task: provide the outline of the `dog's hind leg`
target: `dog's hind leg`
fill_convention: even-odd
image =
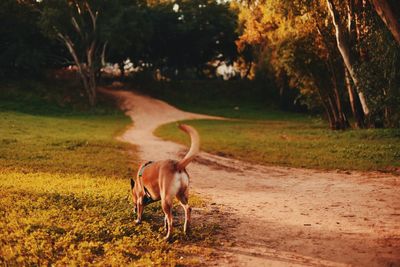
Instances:
[[[191,208],[188,203],[188,190],[187,187],[183,194],[177,194],[177,197],[179,201],[185,212],[184,233],[186,234],[189,228],[190,221],[191,215]]]
[[[173,226],[172,205],[172,201],[169,199],[162,199],[162,208],[165,214],[167,221],[167,234],[165,238],[163,239],[167,240],[170,238]]]
[[[191,215],[191,207],[187,204],[182,204],[183,207],[185,212],[185,216],[184,231],[184,235],[185,233],[186,235],[189,230],[190,221]]]
[[[164,220],[164,227],[167,232],[168,230],[168,219],[167,215],[165,215]]]

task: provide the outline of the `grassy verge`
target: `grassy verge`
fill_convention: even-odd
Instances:
[[[201,136],[202,149],[208,152],[231,157],[255,163],[297,167],[326,169],[361,170],[389,170],[400,167],[400,129],[381,129],[334,131],[327,129],[324,123],[320,121],[306,120],[283,120],[247,121],[223,121],[201,120],[187,122],[197,128]],[[172,123],[159,127],[155,134],[165,139],[181,142],[186,138],[181,132],[176,130],[176,124]]]
[[[129,177],[135,172],[135,168],[138,164],[135,147],[115,141],[113,137],[130,123],[129,119],[118,113],[108,111],[108,107],[88,112],[77,112],[67,107],[53,106],[32,95],[32,104],[28,99],[16,100],[12,97],[0,99],[0,215],[0,263],[8,265],[116,265],[120,266],[129,265],[147,266],[152,265],[194,265],[202,261],[210,255],[211,250],[203,248],[215,242],[210,238],[217,230],[217,226],[210,224],[194,225],[191,235],[186,238],[181,231],[181,226],[177,225],[173,244],[168,244],[162,241],[163,229],[163,215],[158,203],[146,207],[143,225],[135,225],[129,195]],[[194,196],[191,200],[192,205],[198,207],[204,204]],[[183,214],[179,213],[180,218],[176,221],[181,223]],[[12,94],[18,97],[18,91]]]

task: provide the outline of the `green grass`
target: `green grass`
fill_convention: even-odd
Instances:
[[[32,93],[32,101],[18,97],[19,91],[12,93],[17,96],[18,101],[13,97],[0,98],[0,217],[0,263],[13,266],[40,265],[111,265],[120,266],[131,265],[138,266],[161,265],[195,265],[209,257],[212,252],[209,248],[215,241],[213,237],[218,230],[217,225],[212,223],[194,224],[191,235],[185,237],[182,232],[182,213],[179,209],[179,222],[173,236],[174,244],[163,242],[163,216],[159,203],[152,204],[145,209],[143,225],[135,225],[131,201],[129,197],[129,178],[135,173],[138,160],[135,147],[115,140],[115,136],[126,128],[131,122],[128,118],[106,106],[90,111],[78,111],[68,106],[53,105]],[[205,204],[197,196],[191,196],[191,204],[196,207],[201,207]]]
[[[325,169],[360,170],[389,170],[400,167],[400,129],[381,129],[334,131],[327,129],[324,122],[307,119],[298,121],[294,120],[238,121],[223,121],[203,120],[187,121],[200,132],[202,150],[212,153],[260,164]],[[157,136],[180,143],[184,141],[188,143],[186,136],[176,129],[176,122],[159,127],[155,132]]]
[[[124,150],[129,146],[113,140],[114,135],[120,130],[129,125],[130,121],[122,115],[116,116],[90,116],[80,115],[49,117],[41,115],[32,115],[6,111],[0,112],[0,165],[3,170],[26,172],[76,173],[86,173],[114,177],[126,177],[133,170],[128,168],[128,157]]]

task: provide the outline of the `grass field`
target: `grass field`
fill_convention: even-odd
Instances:
[[[400,166],[400,129],[381,129],[334,131],[327,129],[325,122],[305,118],[301,120],[292,119],[280,120],[274,118],[269,120],[247,121],[225,121],[199,120],[186,122],[197,128],[201,137],[201,147],[204,151],[256,163],[271,165],[325,169],[360,170],[378,170],[389,171]],[[176,130],[176,123],[171,123],[158,128],[155,133],[162,138],[179,142],[186,140],[184,135]]]
[[[70,109],[51,105],[33,97],[33,101],[17,100],[8,97],[0,100],[0,217],[0,263],[12,266],[30,265],[111,265],[115,266],[134,265],[138,266],[161,265],[194,265],[208,257],[212,250],[203,248],[213,243],[211,236],[217,231],[217,226],[211,224],[199,224],[194,226],[189,237],[184,237],[180,224],[175,229],[172,245],[163,241],[163,215],[158,203],[145,208],[143,225],[135,225],[129,193],[129,179],[133,174],[138,163],[135,147],[115,141],[114,137],[130,124],[129,119],[120,113],[108,112],[109,108],[102,108],[88,112],[77,112]],[[196,207],[202,206],[203,202],[197,197],[193,196],[190,203]],[[182,222],[182,212],[178,212],[180,219],[176,220]]]

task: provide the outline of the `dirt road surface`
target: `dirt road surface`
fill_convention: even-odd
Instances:
[[[400,177],[388,174],[335,171],[325,171],[256,165],[212,155],[202,152],[196,161],[188,165],[188,171],[191,176],[191,190],[209,199],[215,216],[222,224],[221,246],[217,250],[219,258],[210,265],[221,266],[400,266]],[[138,146],[142,160],[179,159],[187,148],[177,144],[159,139],[152,134],[156,127],[169,122],[186,119],[198,119],[211,117],[181,111],[161,101],[134,93],[125,91],[108,91],[120,100],[121,107],[135,124],[119,138]]]

